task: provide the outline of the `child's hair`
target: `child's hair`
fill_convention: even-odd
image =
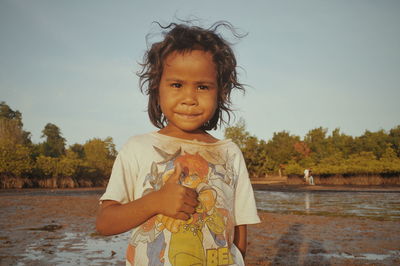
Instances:
[[[231,107],[230,92],[235,88],[244,91],[244,85],[238,82],[236,67],[237,66],[236,59],[229,43],[216,33],[217,29],[221,26],[227,28],[233,33],[235,37],[242,37],[235,32],[232,24],[222,21],[216,23],[207,29],[196,26],[172,23],[167,26],[162,26],[158,23],[161,28],[168,31],[163,32],[164,38],[162,41],[153,43],[150,49],[145,53],[141,71],[138,72],[140,89],[149,96],[148,107],[148,114],[151,121],[157,128],[162,128],[166,125],[167,121],[161,110],[159,103],[159,86],[163,70],[164,60],[173,52],[189,52],[193,50],[201,50],[211,53],[216,66],[217,76],[218,95],[217,100],[217,108],[214,115],[201,129],[206,130],[216,129],[218,124],[230,122]],[[224,111],[228,116],[227,122],[222,116]]]

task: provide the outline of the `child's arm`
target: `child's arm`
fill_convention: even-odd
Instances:
[[[155,215],[162,214],[177,219],[186,220],[190,218],[190,214],[194,213],[195,209],[198,204],[196,191],[178,184],[179,179],[182,171],[178,163],[174,172],[165,184],[160,190],[150,193],[138,199],[126,204],[122,204],[116,201],[106,200],[102,202],[96,221],[96,227],[99,233],[106,235],[112,235],[125,232],[143,223]]]
[[[233,241],[236,246],[240,251],[244,259],[245,257],[247,246],[247,225],[237,225],[239,226],[235,226],[234,237],[234,241]]]

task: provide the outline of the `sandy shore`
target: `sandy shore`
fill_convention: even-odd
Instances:
[[[78,193],[74,195],[55,195],[51,193],[34,195],[28,193],[0,192],[0,208],[1,212],[0,221],[0,265],[53,265],[57,263],[67,265],[84,264],[95,265],[122,264],[124,260],[123,248],[126,243],[124,237],[105,238],[96,235],[94,225],[100,191],[92,190],[86,194]],[[310,215],[295,215],[260,212],[261,224],[249,226],[248,238],[249,242],[246,260],[247,265],[400,265],[400,221],[380,221],[348,217],[330,217]],[[119,243],[121,250],[116,249],[115,243]],[[100,242],[106,245],[96,245]]]
[[[400,238],[399,234],[400,226],[399,222],[387,221],[377,221],[353,218],[314,216],[292,215],[260,213],[263,223],[249,227],[249,246],[246,260],[249,265],[400,265]]]

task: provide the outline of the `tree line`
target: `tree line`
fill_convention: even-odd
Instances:
[[[242,151],[251,177],[265,177],[269,175],[275,175],[302,176],[305,168],[312,168],[314,174],[321,177],[342,176],[379,175],[385,177],[400,177],[400,125],[393,128],[388,131],[382,130],[374,132],[366,130],[362,136],[355,137],[343,134],[338,127],[328,134],[328,129],[320,127],[311,130],[302,138],[285,131],[274,133],[270,140],[259,139],[247,131],[244,120],[240,119],[238,123],[225,129],[225,138],[230,138],[237,144]],[[76,143],[66,148],[66,140],[62,135],[60,128],[51,123],[46,124],[42,131],[42,142],[34,144],[31,140],[31,134],[23,129],[22,116],[20,112],[9,107],[5,102],[0,102],[0,188],[44,187],[49,188],[80,187],[105,186],[111,173],[112,166],[117,154],[112,138],[108,137],[104,139],[94,138],[87,141],[83,144]]]
[[[259,139],[247,131],[244,120],[240,120],[235,126],[226,128],[225,137],[233,140],[242,151],[251,177],[264,177],[270,175],[282,174],[302,176],[305,168],[312,168],[314,174],[321,177],[338,176],[346,177],[350,176],[379,175],[385,177],[400,177],[400,124],[388,131],[382,130],[374,132],[366,130],[362,136],[354,137],[342,133],[339,128],[334,129],[330,135],[327,128],[320,127],[311,130],[302,138],[285,131],[274,133],[270,140]]]
[[[18,110],[14,110],[4,102],[0,102],[0,188],[7,188],[40,187],[50,188],[81,187],[105,186],[112,169],[112,165],[117,153],[111,136],[104,139],[94,138],[87,141],[83,144],[76,143],[66,148],[66,140],[62,135],[60,128],[54,124],[50,123],[46,124],[42,131],[42,136],[43,141],[39,143],[33,143],[31,140],[31,134],[23,129],[22,115]]]

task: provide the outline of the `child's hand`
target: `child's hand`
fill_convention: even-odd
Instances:
[[[158,203],[160,208],[160,213],[162,214],[176,219],[187,220],[189,219],[191,214],[195,213],[195,209],[199,203],[197,199],[197,192],[194,190],[183,186],[179,184],[179,180],[182,174],[182,169],[180,164],[178,162],[173,173],[166,182],[157,193],[158,193],[159,199]]]

